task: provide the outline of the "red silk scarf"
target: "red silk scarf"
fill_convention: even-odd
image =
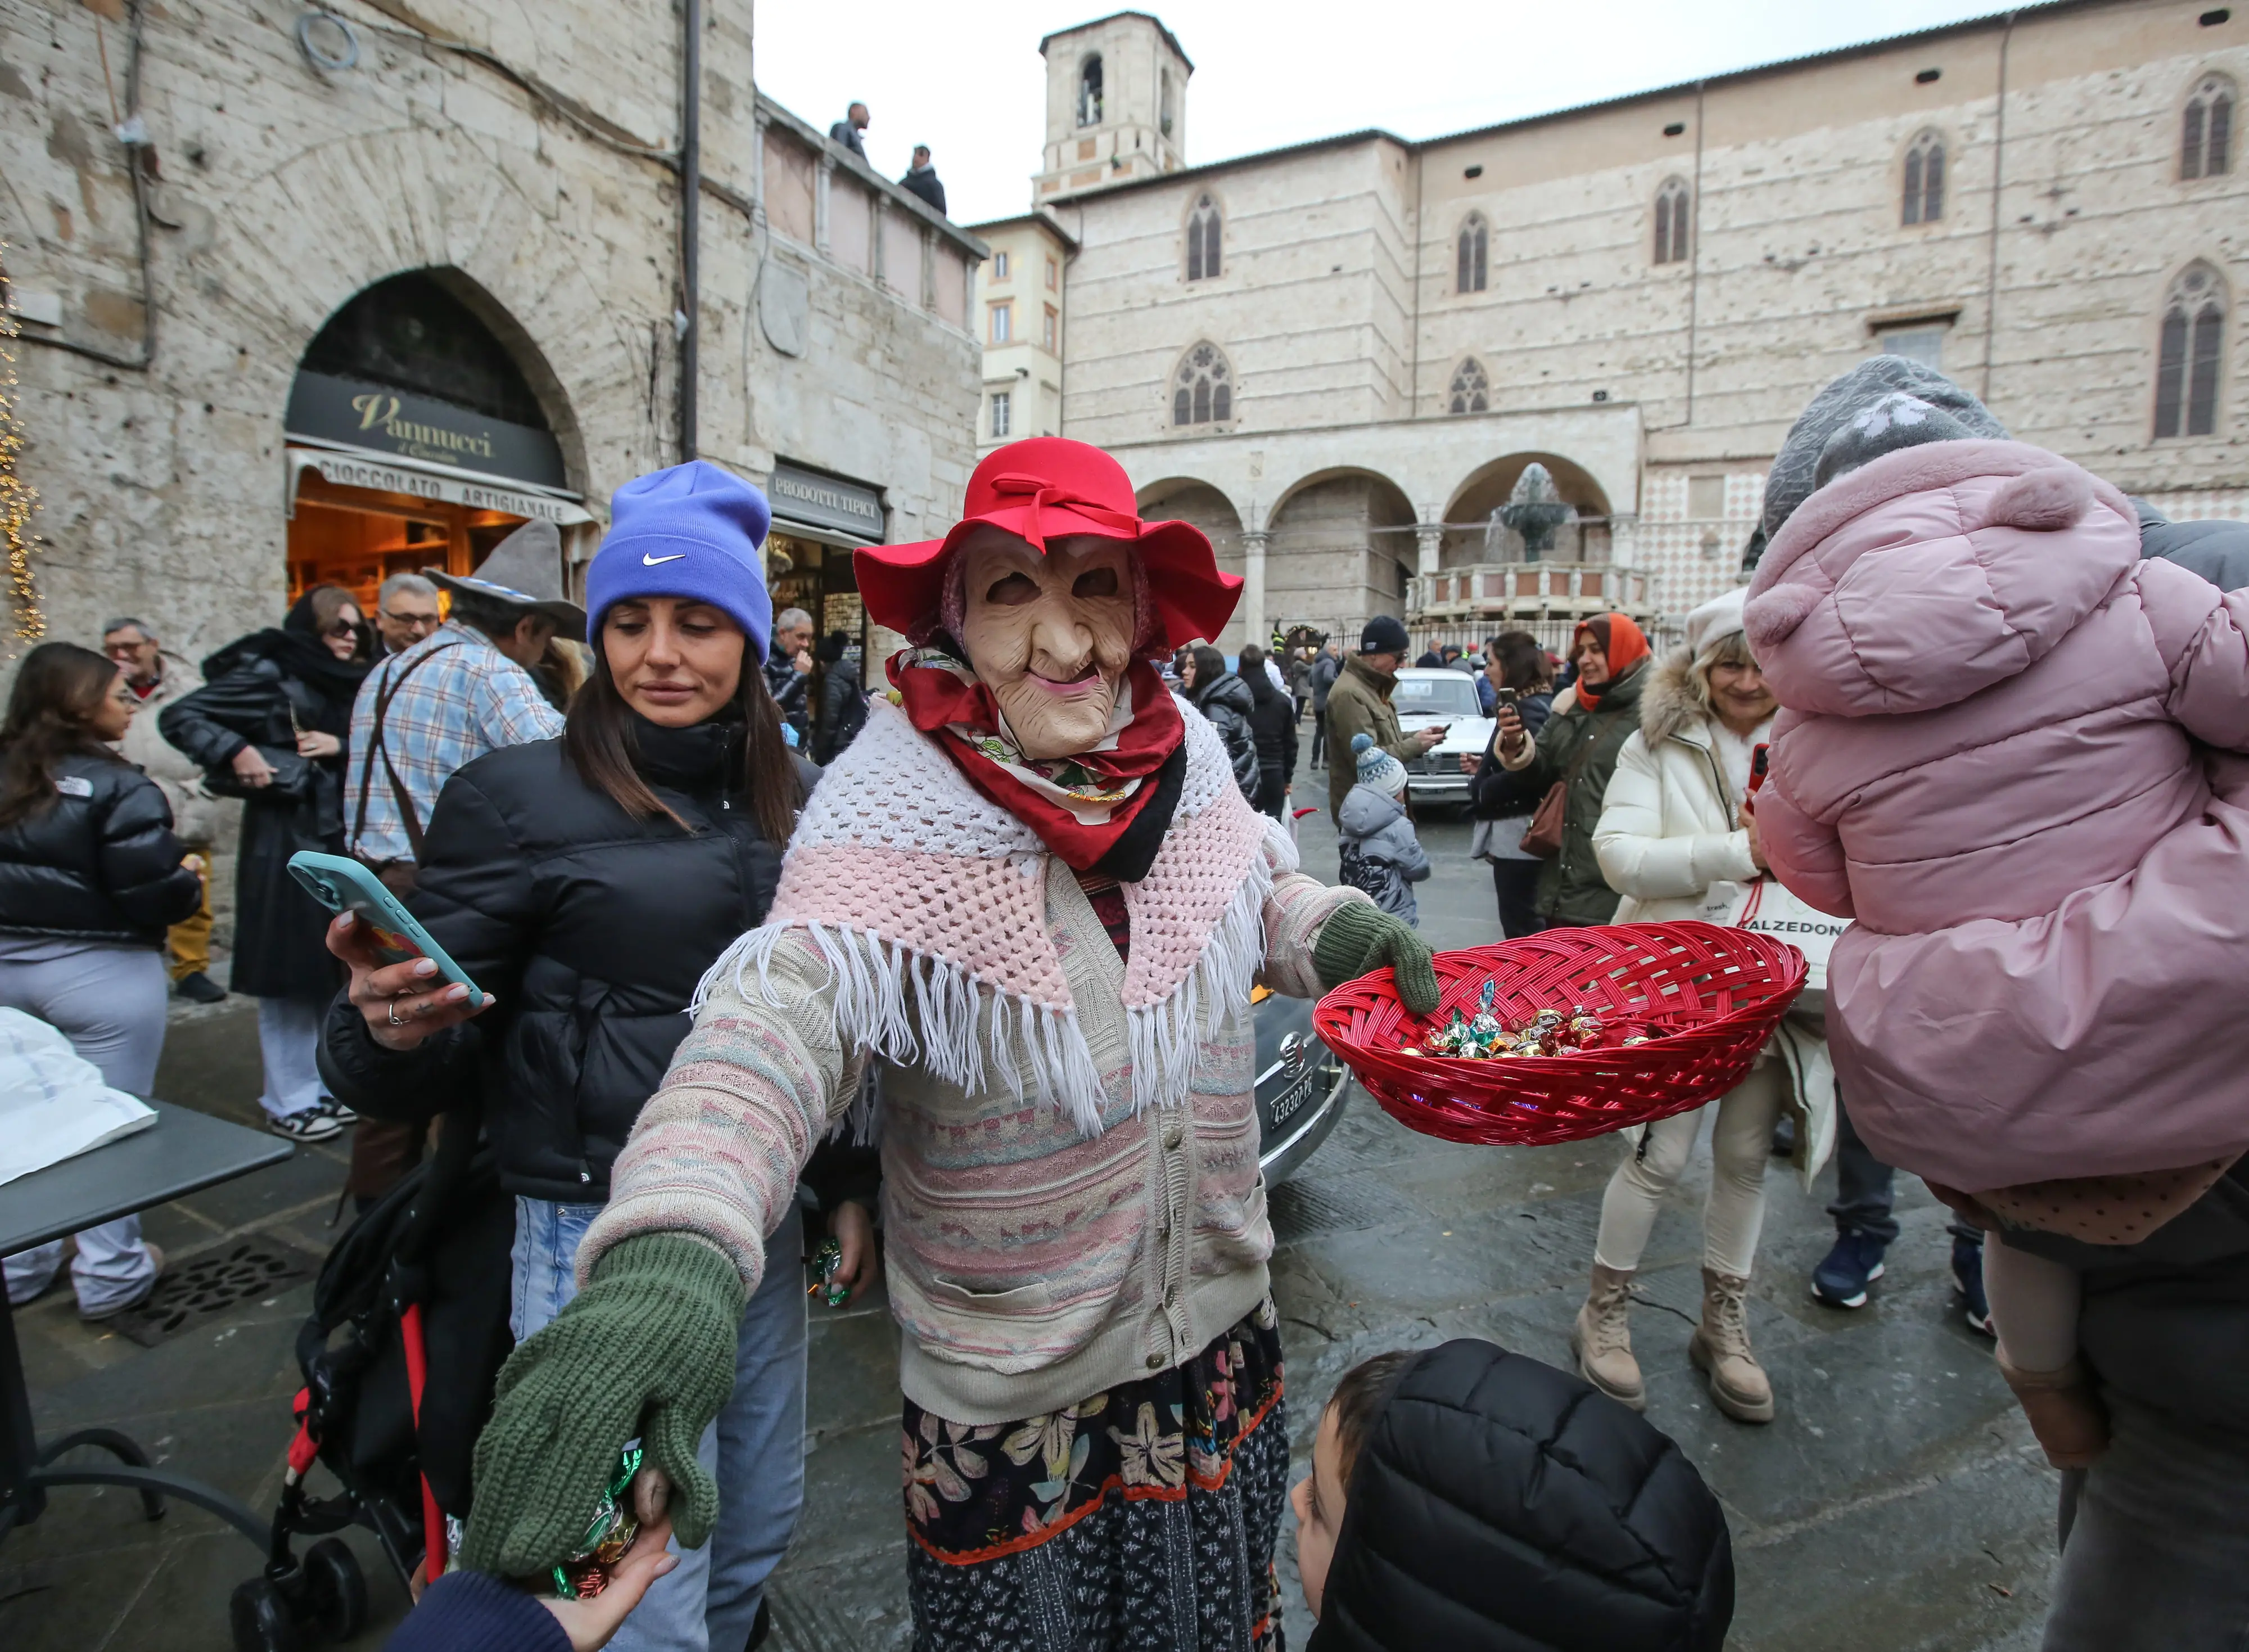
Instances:
[[[1184,740],[1184,725],[1176,705],[1152,664],[1133,659],[1108,734],[1092,752],[1057,760],[1031,760],[1020,752],[992,694],[966,663],[937,648],[904,650],[890,658],[885,670],[911,723],[938,743],[975,790],[1029,826],[1048,848],[1077,872],[1090,870],[1110,850],[1156,790],[1152,777]]]

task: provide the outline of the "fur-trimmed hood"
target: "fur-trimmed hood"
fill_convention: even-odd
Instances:
[[[1640,730],[1651,748],[1675,736],[1703,748],[1711,744],[1706,724],[1708,712],[1695,692],[1693,682],[1694,657],[1683,644],[1675,649],[1651,669],[1640,698]]]

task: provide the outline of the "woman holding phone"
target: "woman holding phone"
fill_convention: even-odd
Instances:
[[[164,739],[205,770],[215,790],[246,800],[237,862],[236,930],[230,985],[258,998],[265,1086],[259,1101],[272,1131],[307,1144],[335,1136],[351,1118],[322,1091],[314,1058],[320,1020],[337,974],[321,941],[327,914],[289,876],[286,861],[299,850],[344,852],[342,784],[353,701],[375,657],[371,633],[353,595],[340,586],[320,584],[302,594],[280,625],[238,638],[203,662],[205,685],[163,709],[157,726]]]
[[[331,927],[328,945],[351,968],[350,986],[328,1013],[322,1063],[340,1096],[373,1117],[427,1116],[478,1088],[503,1185],[516,1196],[512,1326],[519,1341],[546,1325],[576,1294],[575,1249],[608,1195],[611,1167],[643,1104],[663,1080],[702,974],[722,951],[766,916],[788,836],[816,772],[790,754],[762,673],[771,620],[760,553],[769,518],[762,494],[725,472],[698,461],[638,478],[615,495],[612,528],[586,575],[593,673],[571,703],[561,738],[490,752],[449,780],[432,812],[409,910],[490,1001],[479,1010],[427,960],[382,966],[364,926],[347,915]],[[739,1335],[733,1395],[700,1444],[722,1490],[713,1538],[651,1589],[616,1642],[622,1648],[756,1644],[765,1580],[788,1544],[801,1497],[805,1319],[800,1222],[794,1208],[769,1237],[765,1284],[746,1305]],[[813,1172],[845,1256],[836,1280],[856,1290],[873,1275],[869,1195],[847,1196],[871,1155],[832,1149]]]

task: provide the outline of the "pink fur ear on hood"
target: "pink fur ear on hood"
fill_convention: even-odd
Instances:
[[[2012,478],[1993,496],[1989,520],[1993,523],[2036,531],[2057,531],[2074,525],[2092,506],[2094,494],[2090,478],[2075,465],[2053,465],[2027,471]]]
[[[1821,593],[1801,582],[1777,586],[1749,600],[1743,609],[1743,628],[1753,650],[1773,647],[1787,639],[1819,602]]]

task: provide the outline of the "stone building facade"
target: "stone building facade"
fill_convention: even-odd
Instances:
[[[1012,439],[1061,434],[1062,336],[1066,324],[1064,268],[1076,250],[1075,243],[1047,214],[1035,213],[974,226],[988,250],[979,276],[979,305],[973,320],[983,337],[984,396],[979,415],[979,451],[986,452]]]
[[[1372,130],[1202,167],[1153,161],[1089,176],[1056,165],[1061,134],[1124,154],[1161,114],[1111,89],[1082,135],[1076,68],[1089,55],[1184,70],[1186,60],[1156,18],[1127,12],[1048,38],[1051,107],[1034,201],[1077,245],[1064,268],[1071,324],[1063,339],[1063,430],[1116,451],[1148,501],[1204,524],[1249,587],[1229,644],[1287,623],[1351,628],[1376,610],[1406,614],[1422,637],[1471,641],[1509,616],[1559,637],[1575,612],[1634,605],[1667,625],[1737,578],[1771,453],[1811,393],[1860,357],[1886,349],[1928,359],[1983,396],[2019,435],[2084,463],[2177,516],[2249,513],[2249,423],[2238,288],[2249,278],[2249,189],[2239,134],[2239,93],[2249,85],[2249,10],[2169,0],[2061,0],[1995,17],[1419,143]],[[1530,462],[1544,463],[1580,517],[1538,568],[1492,516]],[[1173,87],[1173,131],[1184,132],[1184,84]]]
[[[968,315],[970,275],[985,246],[755,90],[748,0],[705,0],[699,51],[698,284],[691,304],[684,284],[680,154],[685,121],[680,10],[664,0],[546,0],[535,8],[479,0],[340,0],[322,11],[259,0],[0,0],[0,238],[24,334],[16,348],[50,635],[91,643],[106,614],[143,613],[189,658],[279,617],[290,589],[317,575],[366,589],[388,570],[439,562],[464,571],[516,521],[537,513],[563,524],[573,577],[596,542],[612,489],[682,456],[678,381],[690,308],[698,356],[694,453],[766,485],[774,503],[776,595],[815,605],[823,624],[858,627],[846,554],[852,543],[928,535],[952,520],[974,458],[980,350]]]

